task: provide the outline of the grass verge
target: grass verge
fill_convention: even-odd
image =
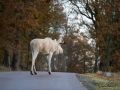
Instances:
[[[95,77],[94,75],[84,74],[78,74],[76,75],[80,82],[82,82],[85,87],[89,90],[120,90],[120,81],[108,79],[103,79],[99,77]]]
[[[0,71],[3,71],[1,72],[5,71],[9,71],[9,68],[3,67],[5,66],[0,66]]]

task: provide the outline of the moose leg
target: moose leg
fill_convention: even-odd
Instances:
[[[37,70],[36,72],[35,63],[34,66],[33,65],[35,75],[37,75]]]
[[[50,53],[48,56],[48,73],[51,74],[52,74],[51,71],[51,60],[53,53]]]
[[[33,70],[35,70],[35,72],[36,72],[36,69],[35,69],[35,60],[38,54],[38,52],[34,52],[34,53],[32,53],[32,65],[31,65],[31,75],[33,75],[34,74],[34,71]],[[36,74],[36,73],[35,74]]]
[[[33,73],[33,69],[35,61],[36,60],[32,60],[31,71],[31,75],[35,74]]]

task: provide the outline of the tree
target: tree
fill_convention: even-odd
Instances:
[[[50,28],[52,23],[55,22],[53,19],[51,19],[55,13],[50,13],[52,12],[50,7],[54,3],[52,2],[47,0],[42,1],[38,0],[31,1],[27,0],[1,0],[0,12],[0,24],[1,30],[0,30],[2,46],[3,46],[7,47],[8,45],[12,48],[10,48],[13,52],[13,56],[12,67],[16,70],[19,65],[20,59],[20,50],[22,49],[21,45],[25,44],[23,43],[28,43],[29,45],[30,40],[34,38],[39,37],[43,38],[49,36],[49,28]],[[60,34],[56,34],[58,38],[59,35]]]
[[[24,1],[20,0],[18,1],[14,0],[10,0],[8,1],[3,1],[2,6],[2,11],[0,16],[1,16],[0,20],[2,25],[1,24],[2,28],[1,34],[2,34],[5,41],[5,38],[8,42],[4,45],[7,45],[8,43],[9,42],[10,45],[14,47],[12,48],[13,52],[13,61],[12,66],[14,70],[17,70],[19,65],[20,59],[20,47],[22,43],[22,40],[24,33],[28,32],[28,29],[32,27],[37,28],[39,27],[39,24],[37,20],[35,20],[34,15],[36,11],[36,10],[32,4],[32,2],[28,1]]]
[[[84,16],[92,21],[92,23],[91,25],[86,23],[86,21],[83,21],[84,24],[90,28],[90,33],[93,39],[95,39],[96,45],[96,56],[95,69],[95,73],[97,69],[97,61],[98,55],[101,56],[101,62],[103,65],[101,66],[101,70],[109,71],[115,67],[112,66],[111,68],[111,64],[114,65],[116,61],[118,62],[119,62],[118,56],[117,59],[118,60],[113,60],[114,56],[116,52],[119,53],[119,17],[119,1],[117,0],[85,0],[79,1],[81,0],[70,0],[70,2],[76,7],[72,9],[78,13],[76,14],[80,14]],[[118,48],[115,48],[116,47]]]
[[[86,25],[88,27],[91,38],[92,38],[96,41],[94,42],[97,42],[98,36],[98,32],[99,26],[97,24],[98,20],[99,22],[98,14],[100,8],[99,7],[99,0],[94,0],[96,1],[92,0],[69,0],[74,7],[72,9],[74,12],[78,14],[83,16],[83,22],[82,20],[83,25]],[[98,71],[97,70],[97,60],[99,52],[98,47],[99,43],[96,43],[95,54],[95,56],[96,60],[95,58],[94,72]],[[90,20],[93,22],[91,24],[84,20],[84,16],[85,17]]]
[[[92,64],[90,63],[94,64],[92,63],[94,60],[93,49],[87,42],[87,38],[83,33],[79,34],[78,33],[77,31],[70,31],[68,35],[64,37],[64,40],[66,40],[67,56],[68,57],[67,62],[67,71],[70,72],[74,72],[81,73],[92,72],[90,71],[91,67],[93,68],[93,66],[90,67],[88,66]]]
[[[99,45],[100,49],[101,61],[103,62],[100,62],[104,65],[101,66],[102,70],[107,71],[116,71],[116,66],[118,71],[119,69],[119,65],[114,66],[115,62],[118,62],[119,64],[119,58],[118,60],[119,56],[116,60],[112,59],[116,57],[114,56],[115,54],[118,55],[115,53],[116,51],[119,52],[119,38],[120,40],[119,35],[120,35],[119,32],[119,13],[118,4],[116,4],[120,1],[116,0],[115,1],[113,0],[109,1],[105,1],[100,4],[103,6],[100,12],[102,12],[98,15],[100,16],[101,15],[102,17],[100,21],[99,20],[99,24],[101,28],[99,30],[99,39],[97,40],[104,42]]]

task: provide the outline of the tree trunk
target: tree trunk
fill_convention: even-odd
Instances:
[[[18,71],[19,69],[20,57],[20,40],[19,39],[17,40],[16,38],[15,43],[15,47],[13,53],[12,68],[14,71]]]
[[[10,63],[9,58],[9,50],[10,49],[6,48],[4,50],[4,59],[2,63],[4,66],[9,67],[9,63],[10,65],[9,61]]]
[[[110,52],[111,43],[110,42],[111,38],[109,34],[107,38],[108,39],[107,42],[107,55],[106,68],[108,69],[110,65],[110,61],[111,51]]]
[[[19,69],[20,57],[20,49],[19,48],[15,48],[14,52],[13,50],[13,55],[12,68],[14,71],[18,71]]]
[[[84,74],[86,73],[85,62],[85,58],[84,58],[83,62]],[[84,55],[84,57],[85,57],[85,56]]]
[[[95,59],[94,69],[94,73],[98,72],[97,71],[97,63],[98,55],[95,55],[96,58]]]
[[[30,54],[30,45],[28,43],[28,53],[27,60],[26,65],[27,63],[26,70],[29,70],[29,66]]]

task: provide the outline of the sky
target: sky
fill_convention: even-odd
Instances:
[[[79,13],[78,15],[74,12],[72,12],[72,9],[73,5],[71,3],[64,0],[63,0],[62,4],[63,2],[64,12],[65,12],[68,19],[68,25],[70,25],[74,24],[78,30],[79,28],[80,30],[80,32],[85,32],[83,33],[87,32],[87,29],[84,24],[83,26],[78,25],[79,22],[79,25],[82,21],[83,18],[87,23],[92,23],[92,22],[89,18],[88,20],[85,16],[81,16]]]
[[[89,35],[89,33],[87,27],[85,25],[81,26],[82,19],[84,19],[85,22],[92,24],[92,21],[84,16],[81,16],[79,13],[78,15],[73,12],[72,13],[72,9],[73,5],[71,4],[69,4],[71,3],[66,0],[62,0],[61,4],[62,3],[63,3],[64,11],[65,12],[68,19],[68,25],[75,25],[75,28],[78,29],[79,29],[79,31],[83,33],[89,37],[89,38],[88,44],[89,43],[90,44],[91,43],[95,45],[95,44],[94,40],[90,38]],[[92,44],[92,46],[93,46],[93,45]]]

